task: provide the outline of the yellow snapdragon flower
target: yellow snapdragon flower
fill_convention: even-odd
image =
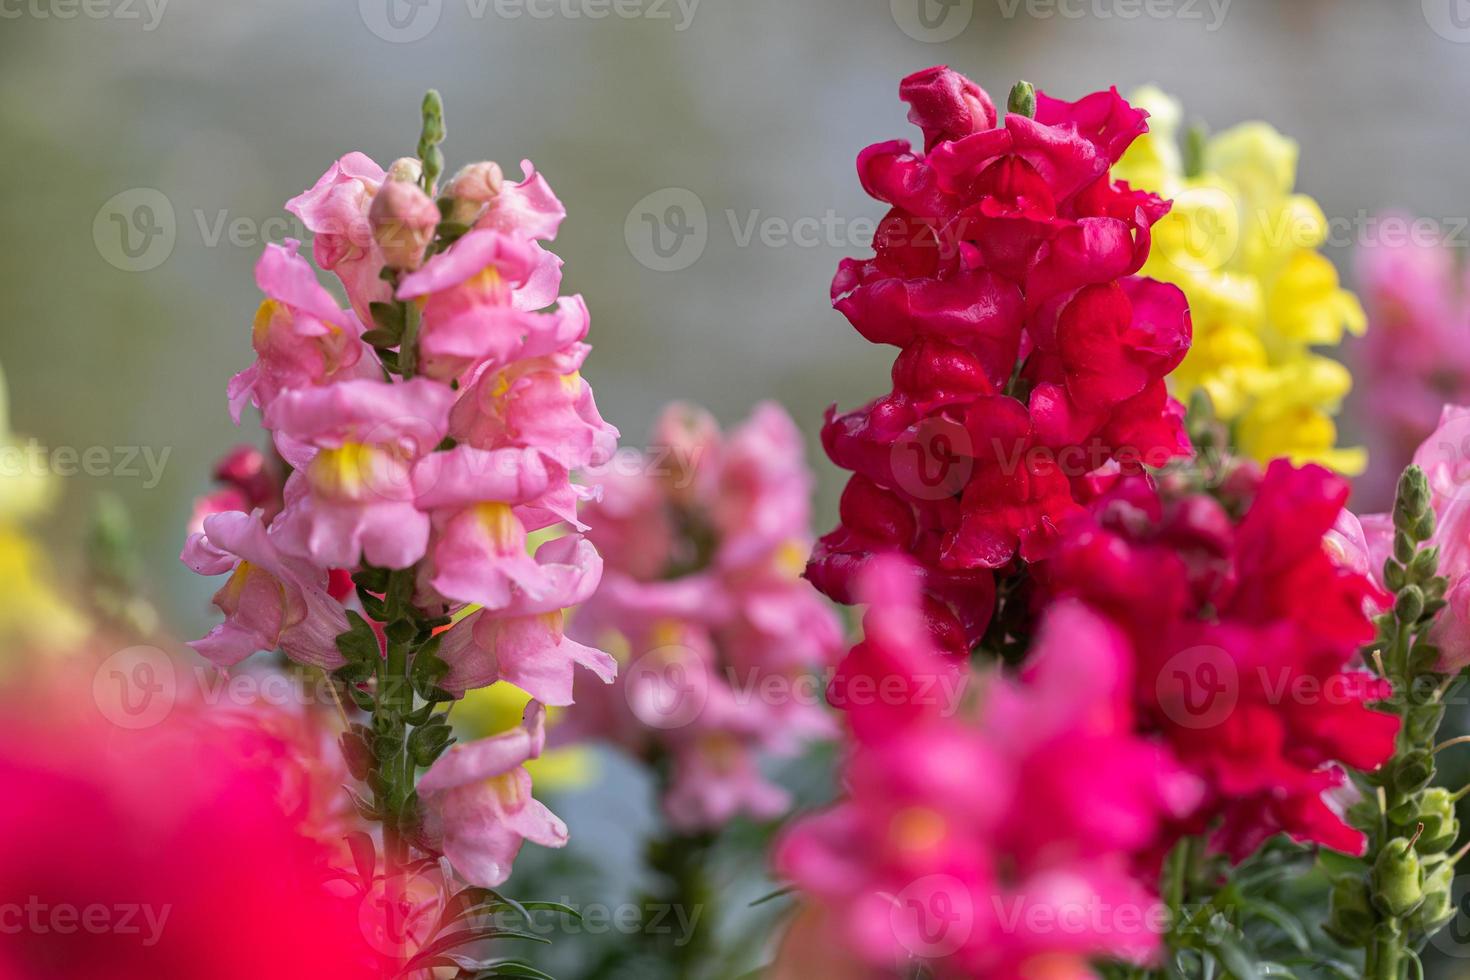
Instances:
[[[1153,228],[1153,247],[1142,274],[1180,286],[1189,300],[1195,338],[1188,356],[1170,378],[1171,391],[1185,402],[1200,388],[1208,394],[1220,419],[1229,423],[1238,452],[1263,462],[1284,456],[1297,463],[1317,462],[1349,475],[1360,473],[1367,462],[1363,449],[1338,447],[1334,417],[1352,384],[1348,370],[1313,348],[1337,346],[1346,332],[1362,334],[1367,319],[1355,295],[1342,288],[1335,269],[1318,250],[1328,238],[1328,221],[1315,201],[1294,191],[1299,146],[1264,122],[1246,122],[1207,139],[1198,150],[1197,172],[1188,172],[1179,141],[1182,111],[1178,102],[1154,87],[1144,87],[1130,101],[1150,112],[1150,132],[1137,140],[1113,169],[1113,176],[1174,201],[1172,211]]]
[[[0,581],[5,584],[0,590],[0,670],[6,661],[26,650],[66,649],[85,634],[83,619],[53,588],[44,551],[28,532],[27,523],[48,510],[54,501],[56,487],[48,472],[34,469],[21,441],[10,434],[7,391],[4,376],[0,372]]]

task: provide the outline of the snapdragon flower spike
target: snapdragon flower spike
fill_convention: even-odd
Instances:
[[[832,460],[853,473],[852,517],[819,544],[808,575],[837,601],[851,601],[851,580],[876,552],[905,550],[917,559],[937,600],[963,594],[965,628],[973,642],[984,632],[989,571],[1046,557],[1058,527],[1088,499],[1087,475],[1110,465],[1135,470],[1190,453],[1181,407],[1166,394],[1163,377],[1181,361],[1191,340],[1187,303],[1178,288],[1135,276],[1149,252],[1151,225],[1167,212],[1169,203],[1110,179],[1109,168],[1145,126],[1146,114],[1129,106],[1114,89],[1068,103],[1037,92],[1034,118],[1015,111],[1000,118],[983,89],[947,68],[935,67],[905,78],[899,91],[926,140],[923,154],[899,140],[870,146],[857,159],[864,190],[891,208],[877,231],[872,258],[843,260],[832,285],[833,303],[867,340],[899,347],[891,392],[853,412],[828,415],[822,442]]]
[[[566,825],[531,794],[532,781],[523,764],[540,756],[545,744],[544,708],[534,700],[527,705],[522,725],[501,735],[451,747],[420,779],[418,788],[424,804],[428,830],[458,873],[473,885],[492,888],[505,883],[524,839],[548,847],[563,847],[569,840]]]
[[[748,421],[724,435],[712,415],[692,405],[674,404],[666,408],[655,425],[650,449],[635,469],[626,465],[589,471],[602,483],[603,494],[584,509],[589,535],[609,564],[600,590],[580,608],[572,625],[577,638],[624,652],[627,666],[615,687],[579,694],[579,709],[566,723],[579,732],[613,742],[639,758],[660,757],[669,762],[661,797],[665,814],[676,831],[693,832],[717,828],[738,816],[769,819],[789,808],[789,797],[762,774],[764,758],[793,754],[813,739],[831,734],[831,724],[818,703],[821,686],[812,675],[833,663],[841,648],[841,625],[816,591],[798,577],[809,542],[811,475],[805,463],[801,435],[785,412],[772,403],[758,406]],[[772,682],[792,692],[788,697],[751,697]]]
[[[417,377],[401,383],[357,379],[324,387],[298,389],[282,393],[266,411],[265,421],[284,457],[298,468],[286,482],[286,507],[272,528],[286,550],[327,566],[352,568],[364,561],[381,568],[407,568],[425,555],[431,520],[416,504],[411,475],[414,464],[443,441],[455,392],[447,386]]]
[[[1345,480],[1314,464],[1297,469],[1284,460],[1273,463],[1255,487],[1234,487],[1246,515],[1234,522],[1220,502],[1204,494],[1167,495],[1137,477],[1121,479],[1086,515],[1068,525],[1044,573],[1044,599],[1078,598],[1122,628],[1137,658],[1136,705],[1144,730],[1162,733],[1174,755],[1208,787],[1204,803],[1182,829],[1195,834],[1215,825],[1215,846],[1240,860],[1277,832],[1349,853],[1361,853],[1366,842],[1324,800],[1323,793],[1343,782],[1339,764],[1370,772],[1393,755],[1398,719],[1368,706],[1391,695],[1389,683],[1361,669],[1358,650],[1376,634],[1366,609],[1385,600],[1371,580],[1336,560],[1342,544],[1323,541],[1338,522],[1349,490]]]
[[[230,579],[214,596],[214,603],[226,617],[203,638],[189,644],[216,666],[229,667],[256,653],[280,649],[297,662],[330,670],[345,663],[335,644],[335,638],[349,628],[343,607],[328,593],[328,574],[308,561],[283,553],[267,531],[259,509],[249,514],[236,511],[210,515],[203,520],[203,530],[190,536],[180,557],[195,573],[212,576],[230,573]]]
[[[280,391],[298,387],[326,384],[339,379],[376,377],[378,369],[372,358],[364,356],[368,349],[361,339],[364,329],[354,312],[341,310],[330,294],[319,284],[309,263],[297,254],[299,242],[289,238],[284,245],[268,244],[256,268],[256,283],[268,297],[257,310],[252,332],[252,342],[258,361],[232,378],[228,390],[231,415],[238,424],[246,403],[264,410]]]
[[[1161,940],[1145,926],[1146,918],[1094,917],[1069,929],[1051,928],[1062,908],[1149,908],[1158,900],[1133,876],[1131,855],[1152,850],[1171,821],[1189,812],[1199,798],[1201,786],[1157,745],[1134,731],[1132,659],[1123,632],[1077,602],[1050,607],[1020,681],[993,674],[975,679],[977,691],[954,690],[952,699],[906,715],[854,742],[844,766],[847,796],[827,811],[799,819],[786,830],[775,849],[775,868],[823,910],[827,945],[853,949],[873,968],[888,967],[920,955],[940,977],[1088,976],[1087,960],[1107,956],[1145,963]],[[864,642],[940,668],[947,655],[924,630],[918,578],[897,555],[874,561],[863,575],[862,594],[871,599]],[[910,902],[942,914],[942,921],[913,916]],[[969,681],[968,664],[953,669]]]

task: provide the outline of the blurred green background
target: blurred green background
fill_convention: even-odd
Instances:
[[[892,353],[866,344],[828,307],[827,284],[839,258],[866,250],[864,236],[882,209],[863,195],[852,172],[855,152],[874,140],[911,135],[895,87],[903,73],[944,61],[969,73],[1000,98],[1020,76],[1064,97],[1157,80],[1213,127],[1262,116],[1302,142],[1301,184],[1334,219],[1391,205],[1445,219],[1468,212],[1470,30],[1456,31],[1453,3],[1346,0],[980,0],[927,0],[928,29],[910,0],[594,0],[344,0],[320,3],[127,0],[0,0],[0,236],[1,360],[12,385],[14,427],[54,447],[145,447],[169,453],[160,483],[123,473],[67,479],[63,509],[48,531],[67,554],[89,497],[106,488],[134,510],[165,618],[190,631],[208,622],[211,582],[191,576],[175,561],[191,499],[206,486],[209,463],[233,441],[259,438],[253,419],[236,431],[225,412],[224,383],[250,359],[248,326],[258,300],[251,273],[262,243],[290,232],[280,203],[310,184],[340,153],[359,148],[383,162],[412,151],[422,90],[438,86],[448,102],[450,167],[475,159],[535,160],[571,211],[558,242],[570,289],[585,293],[593,312],[591,378],[605,415],[635,444],[664,400],[693,397],[730,422],[760,398],[778,398],[812,434],[827,402],[852,406],[881,390]],[[693,238],[673,260],[679,271],[655,271],[636,205],[668,187],[691,190],[706,211],[704,251]],[[171,252],[163,234],[128,259],[115,219],[162,195],[173,212]],[[821,462],[820,524],[835,511],[839,474]],[[667,192],[639,208],[662,214]]]
[[[0,0],[0,362],[10,379],[13,427],[51,447],[104,448],[117,471],[136,446],[165,464],[155,486],[141,455],[130,472],[72,476],[46,533],[62,565],[75,565],[83,518],[97,492],[115,492],[134,514],[154,597],[168,622],[195,636],[214,618],[206,599],[217,583],[190,575],[176,560],[192,499],[206,488],[211,462],[235,441],[261,441],[254,418],[237,431],[225,411],[225,381],[249,362],[249,325],[258,301],[251,270],[264,242],[294,232],[280,206],[347,150],[361,149],[383,163],[413,150],[422,91],[437,86],[448,103],[450,165],[495,158],[513,175],[524,156],[544,172],[571,212],[554,247],[566,260],[566,288],[588,297],[595,350],[587,369],[604,414],[636,445],[660,406],[672,397],[698,400],[731,423],[762,398],[782,401],[807,432],[820,478],[818,529],[830,525],[842,479],[819,455],[814,436],[826,404],[854,405],[883,390],[892,352],[865,344],[828,305],[828,282],[840,257],[862,253],[881,207],[863,196],[852,170],[857,151],[875,140],[914,136],[895,93],[900,76],[931,64],[951,63],[1000,98],[1022,76],[1060,97],[1154,81],[1183,99],[1189,116],[1217,127],[1263,117],[1302,143],[1300,185],[1338,222],[1394,206],[1453,225],[1470,211],[1470,4],[1460,0],[732,0],[252,0]],[[671,205],[681,205],[690,238],[649,238]],[[1348,273],[1351,244],[1338,241],[1328,253]]]

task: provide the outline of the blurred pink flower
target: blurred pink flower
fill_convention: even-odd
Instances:
[[[1444,403],[1470,403],[1470,283],[1458,266],[1455,250],[1412,233],[1394,234],[1387,231],[1380,239],[1363,246],[1356,257],[1357,278],[1371,329],[1353,345],[1353,375],[1358,404],[1355,414],[1367,440],[1373,465],[1356,483],[1357,499],[1370,508],[1390,507],[1398,475],[1408,463],[1413,449],[1431,434]],[[1414,223],[1407,215],[1389,213],[1378,217],[1386,229]]]
[[[308,734],[274,708],[211,713],[181,704],[157,727],[139,731],[119,730],[80,710],[70,691],[7,694],[0,715],[0,777],[11,792],[0,816],[0,893],[11,910],[0,934],[0,979],[45,980],[104,976],[118,980],[253,980],[265,976],[296,980],[348,980],[376,974],[377,958],[365,939],[360,901],[329,892],[325,880],[337,850],[318,836],[341,828],[319,822],[328,794],[342,796],[335,779],[316,780],[337,769]]]
[[[194,572],[205,575],[231,574],[229,581],[215,594],[214,603],[226,617],[203,638],[189,644],[216,666],[230,667],[255,653],[280,649],[297,662],[332,669],[344,663],[334,639],[349,628],[344,610],[328,591],[328,574],[304,560],[282,553],[264,526],[259,510],[250,513],[226,512],[206,517],[201,531],[190,536],[180,557]]]
[[[833,663],[843,642],[839,622],[833,611],[799,575],[811,543],[809,500],[812,482],[798,430],[781,408],[768,402],[726,437],[710,414],[690,405],[672,404],[659,416],[649,450],[637,462],[623,455],[591,473],[603,484],[603,496],[583,510],[591,538],[608,562],[603,586],[572,620],[573,634],[622,652],[626,660],[617,686],[580,699],[579,711],[565,727],[612,740],[640,757],[663,752],[671,762],[663,807],[672,824],[683,832],[718,827],[739,815],[770,819],[789,807],[788,796],[763,773],[769,757],[795,754],[807,743],[834,730],[822,704],[820,673]]]
[[[1131,706],[1132,662],[1125,636],[1080,604],[1063,602],[1048,609],[1021,681],[988,675],[977,697],[915,713],[876,736],[855,742],[845,767],[848,796],[829,810],[797,821],[777,844],[775,867],[823,910],[828,944],[854,950],[875,968],[924,957],[944,977],[1014,977],[1048,969],[1062,976],[1091,976],[1086,961],[1104,955],[1144,963],[1159,945],[1158,900],[1133,876],[1135,855],[1152,850],[1169,822],[1192,809],[1202,789],[1160,746],[1135,734]],[[868,644],[888,645],[918,664],[941,664],[946,656],[923,625],[918,578],[897,557],[875,561],[862,588],[871,599]]]
[[[442,843],[442,851],[465,880],[483,887],[495,887],[506,881],[524,839],[549,847],[563,847],[569,838],[565,824],[531,794],[532,780],[523,763],[539,757],[544,747],[544,708],[534,700],[527,706],[522,726],[500,735],[453,746],[420,778],[419,789],[425,805],[430,835]]]

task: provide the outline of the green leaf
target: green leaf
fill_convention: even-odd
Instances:
[[[376,852],[374,842],[368,834],[359,831],[347,834],[346,839],[353,856],[354,862],[359,875],[363,882],[369,884],[374,880],[376,872]]]
[[[370,313],[375,326],[379,330],[394,337],[394,344],[401,337],[405,323],[405,310],[403,304],[396,302],[372,302],[369,306]]]
[[[583,916],[577,909],[559,902],[539,901],[521,902],[523,910],[540,910],[553,911],[570,916],[581,922]]]
[[[376,348],[387,348],[395,346],[400,342],[400,338],[389,331],[378,329],[373,329],[364,332],[361,337],[363,341]]]

